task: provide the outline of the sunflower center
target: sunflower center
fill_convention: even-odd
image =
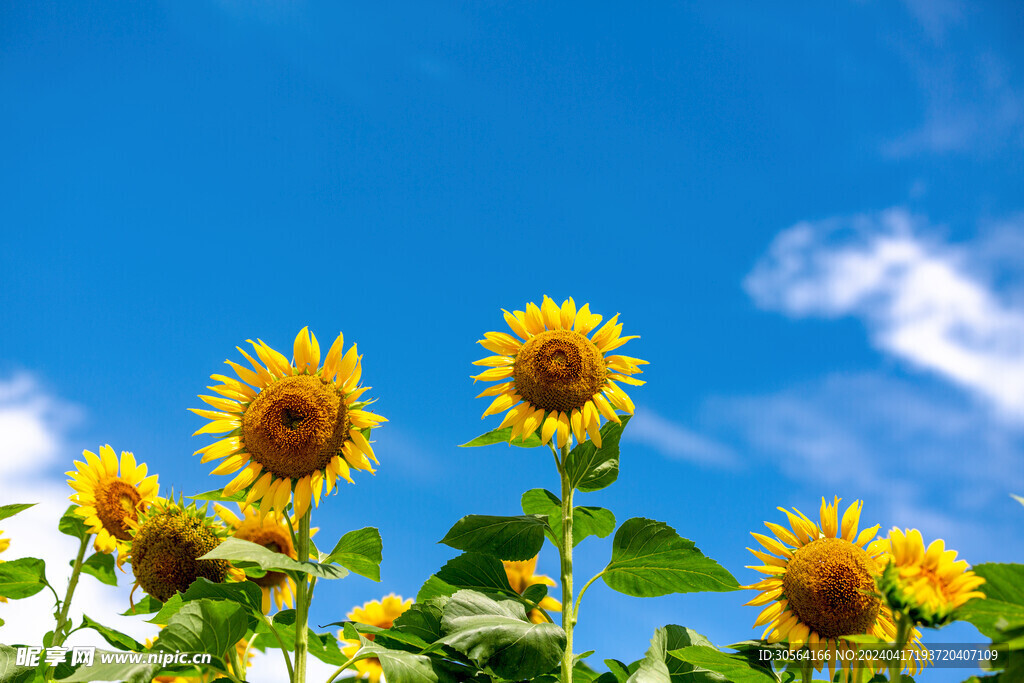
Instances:
[[[275,552],[282,553],[296,560],[296,556],[290,537],[284,529],[278,526],[273,526],[249,530],[241,529],[235,533],[235,537],[255,543]],[[250,578],[251,581],[264,588],[272,588],[284,584],[288,576],[282,572],[268,571],[261,577]]]
[[[136,520],[138,515],[138,505],[141,500],[141,495],[135,487],[119,479],[110,479],[96,492],[95,501],[97,516],[108,533],[120,540],[130,540],[131,536],[126,521],[131,520]]]
[[[177,592],[183,592],[200,576],[215,582],[224,582],[230,564],[222,560],[197,560],[203,555],[217,547],[221,541],[210,527],[201,519],[190,516],[179,510],[168,510],[155,515],[143,523],[134,536],[131,549],[131,564],[138,583],[147,593],[164,602]]]
[[[243,443],[251,458],[277,477],[297,479],[323,469],[339,451],[347,438],[350,426],[344,401],[333,383],[314,375],[302,375],[283,378],[264,389],[257,395],[244,414],[242,422]]]
[[[823,638],[866,633],[874,624],[880,610],[880,599],[875,593],[875,582],[873,576],[878,571],[875,561],[862,549],[843,539],[822,538],[797,549],[787,566],[783,581],[784,593],[791,609],[801,621]]]
[[[527,402],[546,411],[570,412],[575,409],[581,409],[602,387],[606,378],[606,371],[602,354],[583,334],[569,330],[549,330],[536,335],[525,342],[515,358],[513,369],[513,378],[516,391]]]

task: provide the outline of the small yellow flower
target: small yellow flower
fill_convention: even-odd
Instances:
[[[130,537],[130,525],[158,498],[158,475],[147,476],[147,464],[137,463],[132,452],[122,451],[120,462],[111,446],[105,445],[100,448],[99,456],[88,450],[83,451],[86,462],[75,461],[76,470],[67,472],[69,486],[76,492],[70,496],[70,500],[78,505],[74,512],[84,519],[90,533],[97,535],[93,545],[97,551],[111,554],[117,549],[123,550]]]
[[[553,579],[545,575],[535,574],[538,555],[529,560],[523,561],[502,561],[510,586],[518,593],[522,595],[529,586],[539,584],[553,587],[557,584]],[[538,604],[539,609],[532,610],[527,614],[531,621],[538,624],[550,621],[540,610],[560,612],[562,607],[561,602],[549,596],[545,596]]]
[[[297,553],[294,547],[288,522],[275,511],[262,516],[250,507],[244,511],[244,518],[240,518],[227,508],[218,504],[215,508],[219,517],[225,522],[231,536],[257,544],[276,552],[282,553],[293,559],[297,559]],[[264,576],[248,579],[260,586],[263,596],[263,612],[268,613],[273,602],[280,611],[284,605],[291,609],[297,588],[295,582],[283,572],[268,571]],[[291,517],[291,529],[298,529],[298,517]],[[310,535],[314,535],[317,529],[313,528]]]
[[[559,306],[546,295],[540,307],[533,303],[527,304],[526,311],[503,312],[507,323],[516,336],[500,332],[487,332],[478,343],[496,355],[473,362],[489,369],[473,377],[474,381],[502,381],[480,393],[478,397],[495,397],[482,417],[508,410],[498,428],[512,427],[510,441],[520,437],[524,441],[538,430],[542,443],[554,441],[561,449],[574,439],[580,443],[590,437],[599,448],[601,417],[616,423],[621,422],[616,409],[632,415],[635,405],[618,383],[640,386],[646,382],[633,377],[647,361],[620,355],[606,355],[637,336],[620,336],[623,326],[617,322],[618,314],[591,336],[587,336],[601,322],[602,316],[590,313],[588,303],[578,310],[572,297]]]
[[[9,547],[10,543],[10,539],[2,537],[2,530],[0,530],[0,553],[6,551]],[[0,603],[7,603],[7,598],[0,596]],[[4,560],[0,560],[0,563],[4,562]]]
[[[889,534],[890,554],[886,556],[887,564],[879,585],[889,605],[894,611],[905,613],[918,624],[936,628],[950,622],[956,609],[973,598],[985,598],[984,592],[976,590],[986,581],[969,570],[967,561],[956,559],[957,551],[946,550],[942,539],[935,540],[925,548],[921,533],[916,529],[904,530],[893,528]]]
[[[843,637],[868,634],[889,642],[896,638],[896,629],[892,613],[876,594],[875,581],[888,548],[885,539],[875,539],[879,525],[858,532],[862,501],[854,501],[839,519],[839,500],[837,496],[831,505],[822,499],[818,524],[794,508],[792,512],[779,508],[787,517],[790,528],[770,522],[764,523],[775,537],[751,533],[765,550],[747,549],[765,565],[748,567],[768,576],[761,581],[745,588],[759,590],[760,594],[745,604],[764,607],[753,626],[767,625],[762,638],[770,643],[787,641],[793,651],[806,645],[817,652],[831,651],[828,660],[830,678],[834,677],[837,654],[856,647]],[[908,649],[921,650],[920,635],[915,629],[910,635]],[[916,672],[915,657],[908,657],[910,672]],[[815,657],[819,671],[823,657]]]
[[[294,341],[292,361],[260,340],[249,340],[259,361],[255,360],[240,347],[236,347],[251,365],[251,369],[228,360],[240,380],[217,374],[210,377],[221,383],[207,388],[219,395],[199,397],[215,410],[189,409],[211,421],[194,434],[224,434],[221,439],[198,450],[203,462],[224,459],[211,473],[221,475],[237,474],[224,488],[225,495],[247,490],[246,504],[258,503],[262,515],[273,509],[283,514],[294,496],[294,512],[301,518],[312,504],[317,507],[324,488],[329,495],[340,477],[351,483],[350,468],[374,472],[369,461],[378,462],[369,441],[370,431],[386,419],[365,409],[369,402],[358,400],[369,387],[360,387],[361,359],[354,345],[343,354],[343,336],[339,333],[320,366],[321,354],[317,339],[304,327]]]
[[[378,601],[367,601],[363,606],[354,608],[346,615],[350,621],[369,625],[384,629],[391,628],[394,621],[413,605],[413,599],[404,600],[392,593]],[[367,678],[372,683],[378,683],[384,671],[378,659],[372,657],[355,662],[357,672],[354,678]],[[356,654],[360,647],[359,641],[343,638],[343,632],[339,632],[339,639],[343,645],[342,652],[346,657],[350,658]],[[369,640],[374,640],[374,635],[364,636]]]

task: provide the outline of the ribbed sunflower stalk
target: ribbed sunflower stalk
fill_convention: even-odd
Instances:
[[[306,678],[306,662],[308,651],[308,615],[315,579],[311,580],[308,574],[300,574],[297,582],[296,601],[295,650],[293,683],[305,683]],[[297,553],[299,562],[303,563],[309,560],[311,512],[311,506],[301,518],[297,536]]]
[[[572,683],[574,662],[573,645],[573,632],[575,621],[573,598],[573,498],[574,488],[565,467],[569,450],[567,444],[561,447],[561,457],[556,459],[561,480],[561,514],[562,530],[561,543],[559,549],[561,561],[562,617],[562,627],[566,636],[566,643],[561,664],[562,683]]]

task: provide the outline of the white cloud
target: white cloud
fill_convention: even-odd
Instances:
[[[704,465],[720,467],[734,467],[737,463],[736,455],[731,448],[672,421],[667,420],[649,409],[642,409],[637,411],[624,434],[624,439],[646,444],[668,457]]]
[[[875,215],[801,223],[780,233],[744,284],[758,306],[796,316],[860,316],[868,325],[872,342],[877,348],[934,373],[982,397],[1014,420],[1024,420],[1024,311],[1009,304],[970,268],[970,254],[964,247],[953,247],[930,236],[935,230],[898,208]]]

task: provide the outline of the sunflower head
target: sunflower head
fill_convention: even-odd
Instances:
[[[971,599],[985,597],[984,593],[977,589],[986,581],[968,569],[968,562],[956,559],[957,551],[946,550],[942,539],[935,540],[926,548],[921,534],[917,529],[903,530],[893,527],[888,536],[890,551],[884,558],[887,564],[877,583],[892,611],[908,615],[916,624],[936,628],[947,624],[954,619],[956,609]]]
[[[529,586],[539,584],[555,587],[556,583],[552,578],[545,575],[535,574],[538,555],[529,560],[523,561],[502,561],[511,588],[520,594],[524,593]],[[549,596],[545,596],[538,604],[539,609],[529,610],[528,617],[534,623],[543,623],[549,621],[540,610],[560,612],[562,606],[561,602]]]
[[[599,448],[601,418],[620,423],[617,410],[632,414],[635,406],[619,384],[644,385],[633,376],[646,361],[626,356],[608,354],[636,336],[623,337],[617,315],[590,336],[591,331],[601,322],[602,316],[590,313],[588,304],[578,310],[572,297],[559,306],[546,295],[541,306],[529,302],[525,311],[504,312],[505,319],[515,336],[501,332],[487,332],[478,343],[494,354],[473,364],[489,368],[472,379],[503,382],[483,391],[478,397],[495,397],[482,417],[508,410],[499,428],[511,426],[510,441],[521,437],[523,441],[539,430],[542,443],[548,443],[554,438],[559,447],[591,438]]]
[[[137,463],[132,452],[122,451],[120,461],[111,446],[103,445],[98,455],[88,450],[83,451],[85,462],[75,461],[75,470],[66,473],[69,477],[68,484],[75,491],[69,499],[77,505],[74,512],[84,519],[90,533],[97,535],[93,545],[98,552],[111,553],[129,542],[131,525],[138,520],[140,514],[157,499],[158,491],[157,475],[147,476],[147,464]]]
[[[830,505],[823,498],[817,524],[798,510],[789,511],[779,508],[787,517],[790,527],[765,522],[773,536],[752,533],[764,550],[747,549],[765,565],[749,567],[766,575],[765,579],[749,587],[761,592],[748,605],[765,606],[753,626],[767,625],[763,638],[771,643],[786,641],[792,650],[805,646],[815,649],[837,651],[851,647],[843,637],[868,634],[886,640],[893,640],[896,631],[891,612],[876,593],[875,580],[881,570],[886,548],[885,540],[875,539],[879,525],[858,532],[862,501],[852,503],[840,518],[838,497]],[[913,631],[908,648],[920,649],[919,632]],[[835,654],[829,657],[830,675],[834,674]]]
[[[346,616],[351,621],[369,625],[384,629],[391,628],[395,620],[411,607],[413,603],[412,599],[404,600],[392,593],[378,601],[369,601],[360,606],[354,607]],[[378,683],[383,673],[381,665],[377,658],[366,658],[355,663],[357,672],[355,677],[369,679],[370,683]],[[339,632],[338,636],[342,644],[342,653],[350,659],[360,648],[360,642],[343,638],[343,632]],[[370,640],[374,640],[374,636],[370,634],[365,637]]]
[[[378,462],[369,441],[370,431],[386,419],[365,409],[371,402],[359,400],[368,387],[360,387],[361,359],[354,344],[343,354],[343,336],[339,333],[321,365],[318,339],[304,327],[294,341],[292,361],[259,340],[249,340],[258,360],[236,346],[252,368],[226,360],[239,379],[220,375],[211,376],[218,384],[207,387],[217,395],[199,397],[215,410],[195,409],[191,411],[211,421],[195,433],[223,434],[221,439],[197,451],[203,462],[224,458],[212,473],[236,475],[224,488],[225,495],[246,489],[246,504],[258,504],[262,513],[272,510],[284,514],[294,494],[294,511],[301,518],[312,503],[317,506],[325,487],[328,494],[334,489],[338,476],[352,483],[350,468],[374,472],[369,461]]]
[[[180,501],[159,499],[134,525],[129,554],[131,564],[137,583],[144,591],[164,603],[176,593],[185,591],[193,581],[201,577],[217,583],[224,582],[230,575],[237,578],[238,574],[226,560],[203,560],[197,559],[219,546],[226,534],[223,527],[193,503],[186,506]]]
[[[261,515],[251,507],[245,509],[241,518],[222,505],[215,505],[215,510],[227,527],[230,536],[258,544],[274,552],[282,553],[293,559],[298,559],[292,538],[292,529],[298,528],[298,518],[287,519],[275,512]],[[262,577],[248,578],[262,589],[263,597],[263,611],[269,612],[272,601],[280,610],[283,606],[292,607],[296,587],[295,582],[282,572],[268,571]],[[314,527],[311,531],[311,537],[318,530]]]

